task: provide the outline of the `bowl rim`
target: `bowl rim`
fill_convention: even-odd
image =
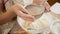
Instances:
[[[20,22],[20,20],[24,22],[24,21],[21,17],[17,16],[17,21],[21,28],[25,30],[27,32],[31,32],[29,31],[25,28],[23,27],[21,23],[23,22]],[[35,4],[31,4],[23,7],[26,8],[28,6],[32,6],[30,5],[36,6],[34,5],[38,6],[40,6]],[[42,14],[44,12],[43,10]],[[44,9],[45,11],[45,8]]]

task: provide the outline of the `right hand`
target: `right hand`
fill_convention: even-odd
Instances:
[[[25,20],[30,21],[34,21],[35,20],[34,16],[30,15],[30,13],[22,6],[18,4],[15,4],[17,5],[12,5],[14,6],[10,7],[8,11],[10,11],[14,14],[15,14],[20,17],[24,19]]]

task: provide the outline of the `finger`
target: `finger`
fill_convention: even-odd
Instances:
[[[35,20],[34,16],[27,14],[24,13],[18,10],[17,12],[16,12],[18,16],[26,20],[34,21]]]
[[[35,20],[34,16],[27,14],[22,13],[21,17],[28,21],[34,21]]]
[[[22,17],[28,21],[34,21],[36,19],[32,16],[25,16],[27,17],[24,16]]]
[[[18,5],[18,9],[19,7],[21,11],[27,14],[31,14],[28,12],[29,11],[25,9],[22,5]]]
[[[28,11],[28,10],[25,9],[22,5],[18,4],[15,5],[11,7],[13,7],[12,10],[13,8],[16,12],[16,9],[22,11],[23,13],[30,14]]]
[[[28,21],[33,22],[34,20],[35,19],[24,18],[22,18],[26,21]]]

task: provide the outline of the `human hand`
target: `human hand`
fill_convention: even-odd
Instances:
[[[15,5],[9,8],[9,12],[10,11],[20,17],[24,19],[25,20],[30,21],[34,21],[35,20],[34,16],[30,15],[30,13],[22,6],[18,4]]]

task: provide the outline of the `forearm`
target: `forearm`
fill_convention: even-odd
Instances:
[[[0,15],[0,25],[4,24],[9,21],[11,21],[11,19],[15,16],[12,12],[8,11]]]
[[[0,15],[0,24],[4,24],[6,22],[11,21],[12,18],[16,16],[17,15],[13,12],[15,12],[17,8],[14,4],[14,6],[10,7],[6,12]]]

